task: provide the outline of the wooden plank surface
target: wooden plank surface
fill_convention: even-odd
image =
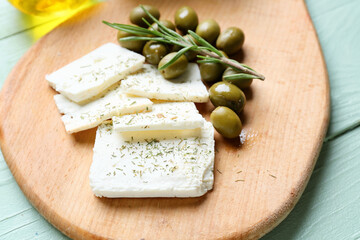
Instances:
[[[354,134],[350,133],[325,145],[320,157],[317,168],[304,194],[296,208],[282,224],[263,239],[314,239],[325,238],[329,239],[340,234],[339,239],[355,239],[359,236],[358,229],[359,203],[353,200],[359,198],[359,191],[354,184],[351,189],[341,187],[357,182],[357,173],[360,168],[356,161],[359,154],[359,147],[355,144],[360,142],[360,133],[355,130]],[[354,63],[360,63],[359,46],[354,43],[360,38],[360,34],[352,30],[353,23],[359,21],[353,17],[350,22],[347,17],[352,14],[358,15],[360,7],[350,1],[337,2],[325,0],[307,1],[311,15],[317,29],[321,29],[319,35],[329,69],[329,75],[332,87],[332,100],[333,106],[332,117],[340,120],[330,123],[332,127],[338,129],[356,120],[359,112],[359,99],[356,93],[360,90],[353,75],[359,75],[359,70]],[[20,191],[0,156],[0,210],[0,239],[65,239],[65,237],[51,227],[30,205]],[[9,72],[16,59],[23,55],[20,51],[16,53],[12,52],[24,42],[31,41],[31,34],[26,33],[1,46],[1,53],[8,47],[13,47],[9,53],[14,55],[13,61],[7,61],[8,55],[2,56],[4,60],[1,65],[0,70],[5,73]],[[0,8],[0,12],[10,11],[8,9]],[[345,169],[338,175],[340,167]],[[0,80],[0,85],[4,80],[3,76]],[[8,22],[17,20],[9,18]],[[343,57],[345,51],[347,59]],[[346,221],[339,221],[345,217]]]
[[[287,215],[299,198],[308,180],[320,149],[327,126],[329,109],[329,88],[321,54],[312,24],[302,1],[269,3],[267,0],[229,2],[225,5],[220,1],[213,1],[211,6],[203,9],[204,2],[199,1],[190,4],[198,11],[200,19],[215,17],[223,28],[238,22],[247,34],[244,62],[263,72],[267,77],[267,81],[255,83],[248,94],[248,104],[244,114],[244,131],[248,138],[241,146],[235,141],[227,141],[216,134],[216,158],[215,185],[213,191],[201,198],[181,199],[103,199],[95,198],[89,188],[88,175],[95,135],[93,130],[71,135],[66,134],[52,99],[54,93],[41,76],[51,72],[106,42],[114,40],[115,31],[101,24],[101,20],[124,22],[128,19],[127,13],[139,3],[126,1],[110,1],[71,20],[43,38],[21,59],[8,78],[1,93],[1,117],[0,140],[3,153],[11,171],[25,194],[35,207],[53,224],[67,235],[76,239],[120,238],[127,239],[181,239],[258,238],[273,228]],[[173,10],[188,2],[177,3],[169,1],[155,4],[167,19],[172,16]],[[206,117],[213,107],[209,104],[200,106],[200,110]],[[24,119],[33,127],[22,124]],[[268,31],[272,26],[276,31]]]
[[[360,119],[360,99],[359,95],[360,83],[359,77],[360,73],[360,33],[357,26],[360,26],[360,6],[358,1],[345,0],[338,2],[330,2],[325,0],[321,0],[313,4],[310,10],[314,13],[314,20],[316,24],[318,34],[320,35],[320,43],[327,49],[324,52],[328,68],[328,73],[331,84],[332,111],[331,118],[332,123],[329,128],[328,134],[330,135],[335,132],[348,126]]]

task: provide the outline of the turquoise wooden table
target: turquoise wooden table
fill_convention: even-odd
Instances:
[[[262,239],[360,239],[360,128],[356,128],[324,144],[316,166],[309,183],[299,202],[287,218],[275,229]],[[324,54],[328,70],[331,87],[331,121],[328,136],[351,125],[360,120],[360,2],[356,0],[343,0],[339,1],[325,0],[307,0],[306,2],[317,31]],[[0,155],[0,239],[6,240],[29,239],[68,239],[48,223],[31,205],[24,196],[13,178],[1,154]],[[64,19],[43,19],[30,17],[20,13],[6,1],[2,0],[0,6],[0,87],[12,68],[19,59],[37,39],[54,27]]]

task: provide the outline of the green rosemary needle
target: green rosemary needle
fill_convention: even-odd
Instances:
[[[190,30],[187,32],[196,40],[194,41],[190,38],[186,39],[178,33],[166,27],[154,17],[142,6],[141,6],[144,11],[152,20],[158,24],[158,30],[153,28],[147,20],[143,18],[143,20],[149,27],[149,29],[131,25],[114,23],[110,23],[104,20],[103,23],[115,29],[136,35],[133,36],[121,38],[120,41],[142,40],[147,41],[151,40],[179,46],[182,48],[168,63],[159,68],[159,71],[171,65],[183,54],[189,51],[193,51],[197,53],[199,58],[198,63],[220,63],[229,67],[230,67],[239,72],[238,74],[229,75],[225,78],[230,80],[239,79],[257,79],[264,80],[265,78],[262,74],[258,73],[254,70],[244,64],[239,63],[235,60],[224,57],[220,51],[194,32]]]

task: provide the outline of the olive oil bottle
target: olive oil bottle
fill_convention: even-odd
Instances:
[[[95,0],[7,0],[15,7],[25,13],[31,15],[47,17],[53,17],[69,15],[83,7],[89,6]]]

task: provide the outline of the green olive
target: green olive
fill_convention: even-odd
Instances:
[[[213,83],[221,80],[222,75],[224,71],[224,65],[223,65],[220,63],[201,63],[200,66],[200,72],[202,80],[208,83]]]
[[[239,137],[240,134],[242,129],[242,124],[240,119],[236,113],[229,108],[223,106],[219,106],[211,113],[210,118],[211,121],[215,129],[222,135],[227,138],[234,138]]]
[[[220,34],[218,38],[217,37],[216,46],[217,48],[224,51],[225,52],[229,55],[233,54],[240,50],[242,48],[245,38],[245,36],[242,30],[236,27],[231,27],[229,28],[228,28]]]
[[[153,22],[149,16],[144,12],[140,5],[131,10],[130,15],[130,22],[134,24],[143,27],[148,27],[148,26],[142,19],[142,18],[146,19],[149,23],[153,23]],[[161,18],[160,17],[160,13],[158,9],[152,6],[148,5],[143,5],[144,8],[152,15],[157,19]]]
[[[119,30],[117,34],[117,39],[120,45],[123,47],[128,49],[139,53],[142,52],[143,46],[144,46],[146,42],[141,40],[124,41],[120,41],[121,38],[132,36],[136,36],[133,34],[132,34]]]
[[[184,33],[187,33],[188,30],[190,30],[194,31],[196,28],[198,24],[198,18],[197,14],[191,7],[187,6],[183,6],[176,11],[175,16],[175,24],[177,29]]]
[[[197,53],[193,51],[188,51],[183,55],[185,55],[188,60],[188,61],[192,61],[196,59],[197,55]],[[191,39],[196,45],[197,43],[197,41],[190,35],[188,34],[183,37],[187,40]],[[174,45],[172,51],[178,51],[182,48],[180,46],[176,45]]]
[[[158,21],[166,27],[174,31],[175,31],[175,25],[169,20],[160,20]],[[159,30],[158,24],[156,23],[154,23],[150,26],[156,30]],[[150,30],[150,27],[149,28]]]
[[[220,33],[220,29],[219,25],[216,21],[212,19],[209,19],[202,22],[197,26],[196,30],[196,34],[197,34],[203,38],[208,42],[211,44],[214,44]]]
[[[145,45],[142,53],[145,57],[147,62],[151,64],[157,65],[163,57],[167,55],[168,53],[168,48],[163,43],[152,41],[148,41]]]
[[[248,87],[252,84],[253,80],[254,79],[244,79],[228,80],[224,79],[224,76],[226,76],[240,73],[232,68],[228,67],[223,74],[223,81],[231,83],[235,85],[241,89],[247,88]]]
[[[228,107],[233,110],[237,113],[240,113],[243,109],[246,103],[246,98],[244,94],[239,88],[232,84],[227,82],[220,82],[216,83],[212,86],[211,86],[209,90],[210,100],[215,107],[221,106],[225,106]]]
[[[194,61],[196,59],[197,55],[197,53],[193,51],[188,51],[184,54],[188,60],[189,61]]]
[[[170,65],[166,68],[162,70],[160,70],[160,72],[165,79],[172,79],[178,77],[185,72],[187,68],[188,62],[187,58],[183,55],[181,57],[177,59],[174,63]],[[168,54],[163,58],[161,60],[159,63],[159,68],[161,67],[170,61],[177,53],[178,52],[173,52]]]
[[[208,83],[213,83],[221,80],[221,77],[226,67],[222,64],[218,63],[201,63],[200,66],[200,73],[203,81],[207,82]],[[220,51],[224,57],[228,58],[227,54],[221,50]]]

